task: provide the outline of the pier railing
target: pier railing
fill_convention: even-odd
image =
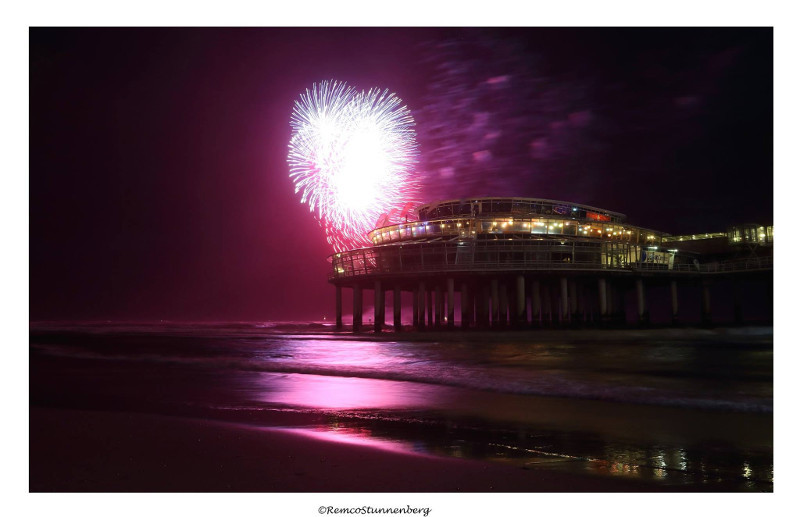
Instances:
[[[773,269],[773,256],[763,256],[761,257],[751,257],[712,262],[700,264],[677,264],[669,270],[679,272],[722,273],[767,270]],[[664,265],[643,263],[634,264],[634,269],[647,270],[664,270]]]
[[[573,241],[544,241],[520,244],[510,241],[506,242],[468,243],[443,243],[431,245],[409,247],[391,246],[359,249],[336,254],[331,257],[332,269],[329,275],[329,280],[378,275],[413,273],[419,274],[447,272],[460,273],[474,272],[547,271],[599,272],[604,271],[622,273],[646,272],[656,274],[713,274],[772,270],[772,256],[752,257],[710,263],[650,262],[641,260],[642,248],[630,245],[600,246],[596,243]]]

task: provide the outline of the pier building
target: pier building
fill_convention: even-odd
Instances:
[[[355,332],[364,329],[364,291],[373,291],[372,327],[378,332],[386,326],[387,298],[392,305],[392,328],[402,330],[405,312],[411,310],[410,324],[417,329],[442,328],[483,328],[568,327],[594,325],[650,324],[651,306],[660,308],[659,321],[683,322],[688,310],[698,312],[701,324],[712,323],[712,290],[724,293],[717,305],[725,302],[731,306],[719,314],[732,314],[732,321],[744,322],[743,303],[750,293],[742,294],[742,285],[761,286],[760,305],[771,304],[773,226],[754,224],[733,226],[723,232],[689,235],[675,235],[630,224],[622,213],[577,203],[535,198],[502,198],[484,197],[428,203],[417,208],[417,220],[379,226],[368,234],[373,246],[332,254],[329,281],[336,287],[336,325],[343,328],[343,289],[352,289],[352,327]],[[695,300],[681,302],[688,292]]]

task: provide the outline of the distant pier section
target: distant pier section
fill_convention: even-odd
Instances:
[[[336,287],[336,326],[343,329],[344,289],[352,291],[352,330],[364,330],[364,297],[370,290],[373,308],[370,323],[376,332],[387,326],[386,303],[392,307],[391,324],[396,331],[402,330],[404,321],[414,329],[568,327],[663,323],[743,323],[755,318],[760,322],[771,320],[772,308],[773,226],[752,224],[732,226],[724,232],[677,236],[629,224],[624,214],[577,203],[533,198],[487,198],[442,201],[419,206],[416,220],[379,226],[368,234],[373,246],[332,254],[329,281]]]

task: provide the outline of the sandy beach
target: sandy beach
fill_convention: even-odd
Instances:
[[[30,490],[34,492],[448,492],[633,492],[652,491],[652,486],[623,479],[581,477],[552,471],[516,468],[483,462],[385,450],[368,446],[334,442],[297,435],[291,432],[202,420],[137,414],[66,410],[46,410],[34,408],[31,412]]]

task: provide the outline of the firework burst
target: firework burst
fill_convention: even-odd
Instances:
[[[408,109],[397,96],[387,90],[373,89],[359,92],[342,82],[325,81],[307,90],[295,104],[291,119],[292,135],[289,145],[288,160],[291,178],[295,184],[295,192],[301,194],[301,202],[306,203],[325,229],[327,238],[336,251],[369,245],[367,234],[383,214],[400,213],[410,201],[414,201],[420,186],[413,171],[418,155],[413,119]]]

